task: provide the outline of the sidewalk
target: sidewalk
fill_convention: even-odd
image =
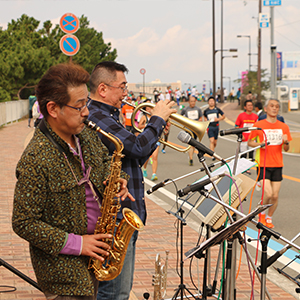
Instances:
[[[35,280],[28,249],[28,243],[17,236],[11,228],[11,217],[13,202],[14,185],[16,181],[15,176],[15,167],[23,151],[25,143],[34,129],[27,127],[27,119],[0,129],[0,136],[1,146],[0,153],[1,157],[0,188],[0,200],[1,210],[0,215],[1,235],[0,258],[31,278]],[[176,242],[177,231],[174,227],[177,219],[173,215],[169,215],[159,206],[150,200],[146,199],[148,218],[144,231],[140,233],[137,246],[135,276],[131,300],[138,299],[143,299],[143,292],[149,292],[153,300],[152,276],[154,272],[156,254],[160,253],[163,263],[165,258],[165,250],[170,250],[169,256],[167,286],[167,293],[165,299],[170,298],[174,295],[174,291],[181,282],[176,272],[177,261]],[[8,293],[0,293],[0,298],[5,300],[12,299],[43,300],[45,299],[42,293],[6,269],[1,265],[0,280],[0,292],[10,289],[2,286],[14,286],[18,290]],[[237,294],[237,299],[250,299],[251,290],[247,264],[242,263],[239,275],[236,282]],[[274,300],[286,300],[295,299],[294,297],[268,280],[267,287]],[[197,243],[198,233],[185,225],[184,230],[184,252],[194,247]],[[192,272],[194,283],[202,289],[203,259],[199,260],[194,259],[192,263]],[[184,284],[194,293],[193,286],[189,278],[189,269],[190,259],[184,263]],[[211,255],[213,268],[217,259],[218,249],[213,247]],[[255,299],[259,299],[260,287],[259,281],[255,279]],[[198,262],[200,275],[199,283],[196,275]],[[227,115],[230,119],[230,111]]]

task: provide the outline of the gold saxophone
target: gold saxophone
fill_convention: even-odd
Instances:
[[[166,254],[165,265],[162,265],[160,257],[160,253],[156,255],[155,268],[155,274],[153,275],[152,284],[154,287],[154,292],[153,299],[155,300],[159,300],[163,299],[166,293],[167,285],[167,279],[168,259],[169,252],[170,251],[166,250]]]
[[[115,136],[102,130],[94,123],[88,120],[87,119],[84,123],[89,127],[100,133],[107,138],[114,144],[116,149],[112,155],[109,180],[104,192],[101,209],[101,215],[98,219],[95,229],[94,234],[111,234],[113,238],[102,240],[110,246],[109,254],[104,262],[93,258],[90,258],[88,269],[94,269],[95,276],[98,281],[106,281],[114,279],[121,273],[129,242],[134,231],[143,229],[144,225],[140,218],[131,210],[127,208],[122,209],[123,217],[119,225],[116,224],[117,218],[117,214],[121,206],[120,201],[116,196],[119,190],[119,182],[117,182],[120,176],[122,163],[121,162],[123,146],[122,142]]]

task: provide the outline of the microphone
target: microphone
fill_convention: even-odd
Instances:
[[[193,192],[198,191],[204,187],[205,186],[225,176],[225,174],[220,174],[206,179],[194,184],[186,186],[186,187],[178,191],[177,194],[181,197],[182,197],[188,194],[189,192]]]
[[[158,183],[152,187],[148,190],[147,189],[147,194],[149,195],[160,188],[166,185],[164,184],[170,180],[171,179],[167,179],[163,181],[159,183]]]
[[[223,162],[223,163],[227,163],[226,162],[225,160],[210,149],[201,143],[197,141],[193,138],[188,133],[184,131],[180,131],[177,137],[181,142],[188,144],[196,148],[198,151],[203,152]]]
[[[220,130],[220,134],[221,136],[233,134],[237,134],[237,135],[242,133],[244,132],[256,130],[262,130],[261,128],[255,127],[244,127],[242,128],[234,128],[230,129]]]

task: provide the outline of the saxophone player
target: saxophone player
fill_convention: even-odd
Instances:
[[[103,261],[108,254],[109,246],[100,240],[112,237],[107,234],[94,234],[94,229],[100,213],[100,207],[105,187],[104,183],[107,178],[111,159],[106,148],[98,138],[97,133],[86,127],[83,122],[87,119],[89,112],[87,106],[89,102],[87,84],[90,76],[82,67],[72,64],[59,64],[50,68],[41,79],[36,88],[36,94],[44,119],[36,130],[32,138],[18,162],[16,171],[17,181],[15,189],[12,223],[13,229],[18,235],[29,242],[31,258],[38,284],[44,293],[47,299],[54,299],[95,300],[98,288],[98,282],[95,278],[93,271],[88,269],[88,264],[90,257]],[[117,195],[123,200],[128,197],[127,182],[128,176],[121,171],[120,189]]]
[[[122,170],[126,172],[130,177],[128,184],[128,188],[131,195],[135,198],[134,203],[127,198],[121,203],[122,208],[127,207],[134,211],[145,224],[146,219],[146,209],[144,199],[144,185],[143,176],[141,168],[156,148],[159,139],[166,125],[166,121],[172,113],[177,113],[176,109],[171,109],[175,103],[169,100],[159,101],[153,109],[151,117],[143,132],[137,136],[126,130],[119,121],[119,111],[122,101],[127,95],[127,81],[125,75],[128,71],[124,65],[112,61],[108,61],[97,64],[91,74],[90,83],[90,96],[92,100],[89,106],[90,113],[88,118],[105,131],[111,133],[120,139],[124,146],[123,154],[126,156],[122,159]],[[132,287],[135,255],[135,245],[138,233],[135,231],[128,246],[126,256],[121,274],[115,279],[108,281],[101,281],[99,284],[97,300],[125,300],[129,298],[130,292]],[[113,144],[100,134],[99,135],[102,141],[108,148],[111,154],[114,149]],[[117,218],[122,219],[121,211]]]

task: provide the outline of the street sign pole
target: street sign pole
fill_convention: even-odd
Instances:
[[[140,72],[143,76],[143,94],[145,94],[145,75],[146,71],[143,67],[141,70],[140,68]]]
[[[274,15],[274,6],[270,6],[270,25],[271,29],[270,31],[271,37],[270,35],[271,51],[271,83],[270,81],[271,89],[271,97],[276,98],[276,54],[276,47],[274,39]]]

